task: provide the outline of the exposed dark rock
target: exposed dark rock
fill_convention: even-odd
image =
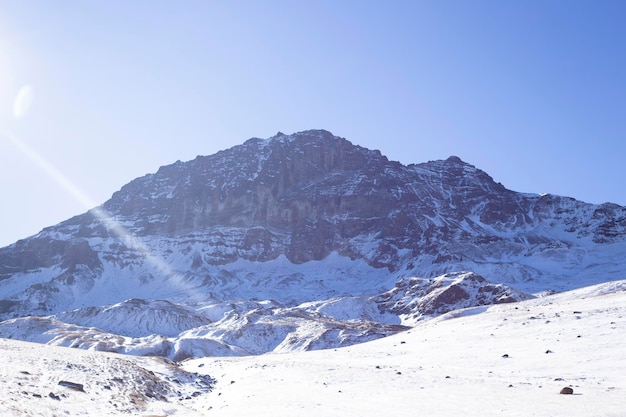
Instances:
[[[501,284],[496,284],[488,281],[478,274],[466,272],[452,273],[434,279],[412,278],[399,281],[393,289],[376,298],[381,309],[396,314],[407,314],[415,317],[436,315],[463,308],[501,303],[503,299],[509,299],[513,302],[532,298],[532,295],[521,292]]]
[[[83,384],[76,383],[62,380],[58,382],[58,385],[77,391],[84,392],[84,388]]]
[[[98,253],[92,249],[87,241],[83,239],[74,239],[69,242],[65,249],[65,252],[62,257],[63,261],[61,265],[63,268],[67,268],[68,272],[76,272],[78,265],[82,265],[87,268],[93,270],[102,268],[102,265],[98,256]]]
[[[569,387],[564,387],[560,390],[560,394],[570,395],[574,393],[573,388]]]

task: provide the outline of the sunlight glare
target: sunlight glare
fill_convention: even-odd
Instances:
[[[14,134],[10,132],[4,132],[4,136],[19,150],[50,177],[54,181],[72,196],[78,202],[84,206],[90,213],[104,224],[114,235],[125,243],[125,245],[141,254],[149,264],[176,286],[185,294],[189,297],[196,298],[192,287],[186,283],[183,276],[173,271],[165,261],[152,253],[148,247],[136,236],[131,233],[83,192],[55,167],[27,144]]]

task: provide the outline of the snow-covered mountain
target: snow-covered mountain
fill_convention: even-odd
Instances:
[[[177,162],[127,184],[101,206],[0,249],[0,320],[0,336],[120,352],[161,355],[176,358],[215,354],[232,355],[341,346],[396,333],[420,319],[462,307],[523,300],[540,293],[567,290],[626,277],[626,208],[613,204],[592,205],[566,197],[517,193],[505,188],[486,173],[456,157],[406,166],[324,131],[315,130],[263,139],[252,138],[239,146],[187,162]]]

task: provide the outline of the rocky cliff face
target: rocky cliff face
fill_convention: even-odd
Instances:
[[[35,314],[53,314],[73,309],[119,303],[127,299],[166,299],[176,303],[226,302],[231,299],[273,299],[290,309],[304,302],[342,297],[371,297],[399,288],[396,284],[409,277],[431,278],[454,271],[475,271],[493,283],[512,285],[528,292],[566,289],[624,277],[626,240],[626,208],[614,204],[592,205],[568,197],[516,193],[495,182],[488,174],[456,157],[406,166],[320,129],[264,139],[251,139],[226,151],[162,167],[155,173],[131,181],[103,205],[0,250],[0,319]]]

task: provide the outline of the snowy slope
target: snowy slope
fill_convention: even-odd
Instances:
[[[101,352],[64,348],[0,339],[0,416],[38,415],[43,416],[73,415],[212,416],[339,416],[422,415],[447,417],[457,415],[486,417],[495,416],[613,417],[626,415],[626,282],[622,281],[516,303],[457,310],[419,323],[409,331],[354,346],[320,351],[277,353],[239,357],[210,357],[188,360],[179,365],[163,359],[125,356]],[[572,387],[574,395],[559,395],[563,387]]]
[[[275,301],[232,300],[225,302],[191,303],[184,305],[163,301],[146,301],[134,299],[108,306],[82,308],[47,317],[29,316],[0,322],[0,337],[45,343],[53,345],[137,355],[157,355],[179,361],[190,357],[252,355],[265,353],[336,348],[373,340],[403,331],[420,320],[460,308],[524,300],[533,296],[499,284],[492,283],[473,272],[449,273],[434,279],[415,278],[399,281],[391,291],[372,296],[338,297],[326,300],[309,301],[295,306],[286,306]]]
[[[96,327],[107,332],[126,336],[143,337],[155,334],[174,337],[184,330],[210,324],[210,320],[193,310],[171,302],[162,300],[154,301],[149,301],[138,299],[131,299],[109,306],[83,308],[56,314],[55,319],[67,323],[90,327]]]
[[[215,391],[194,400],[193,407],[209,416],[239,416],[249,414],[253,409],[256,416],[357,416],[361,417],[386,415],[471,416],[513,416],[614,417],[626,415],[626,297],[625,291],[586,297],[597,290],[591,289],[565,296],[553,296],[516,303],[470,309],[420,323],[410,331],[355,346],[328,351],[302,352],[238,358],[210,358],[191,360],[184,364],[185,369],[212,375],[217,379]],[[563,387],[572,387],[575,395],[559,395]]]
[[[155,358],[135,358],[99,352],[91,352],[75,349],[61,348],[0,339],[0,352],[2,356],[0,367],[0,416],[35,416],[86,415],[109,416],[118,415],[163,416],[167,415],[188,416],[202,416],[184,405],[193,397],[205,394],[211,390],[213,383],[211,378],[183,371],[172,362]]]

